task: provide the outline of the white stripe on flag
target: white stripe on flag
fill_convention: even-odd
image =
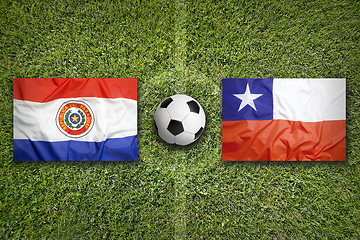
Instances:
[[[346,109],[345,105],[346,99],[346,83],[345,79],[273,79],[273,93],[274,119],[279,119],[308,122],[315,122],[329,120],[346,120]]]
[[[42,103],[19,100],[14,100],[14,139],[29,139],[35,141],[68,141],[68,140],[101,142],[109,138],[120,138],[129,136],[133,136],[137,134],[137,101],[129,99],[121,98],[114,99],[89,97],[89,98],[58,99],[50,102]],[[70,138],[64,135],[58,128],[56,122],[56,116],[59,109],[63,103],[70,100],[82,101],[88,104],[92,110],[95,116],[95,124],[88,134],[80,138]]]

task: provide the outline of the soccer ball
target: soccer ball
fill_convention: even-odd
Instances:
[[[199,103],[194,99],[186,95],[173,95],[162,101],[157,108],[154,116],[155,122],[155,126],[157,130],[159,136],[166,142],[170,144],[181,145],[187,145],[192,143],[198,139],[202,133],[205,127],[205,114],[203,109]]]

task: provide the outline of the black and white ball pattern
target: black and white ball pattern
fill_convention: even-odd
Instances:
[[[157,108],[154,117],[155,121],[155,125],[159,136],[166,142],[170,144],[183,145],[187,145],[192,143],[198,139],[202,133],[205,127],[205,114],[203,109],[197,101],[191,97],[186,95],[174,95],[162,101]]]

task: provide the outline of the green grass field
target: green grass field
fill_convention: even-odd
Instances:
[[[289,1],[282,0],[248,1],[192,1],[188,0],[122,1],[105,1],[95,3],[91,1],[17,1],[1,0],[0,5],[0,75],[0,112],[1,143],[0,170],[0,239],[259,239],[360,239],[360,1],[341,0]],[[267,163],[225,163],[221,161],[221,79],[230,77],[287,78],[347,78],[347,162],[329,163]],[[139,161],[135,163],[107,162],[13,162],[12,155],[12,82],[14,77],[138,77],[138,149]],[[176,93],[189,94],[201,103],[207,115],[206,129],[198,142],[188,147],[180,148],[166,145],[157,137],[153,124],[153,115],[156,107],[163,98]]]

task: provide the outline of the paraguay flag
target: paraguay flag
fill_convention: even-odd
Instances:
[[[346,109],[345,105],[346,97],[346,79],[223,79],[223,115],[222,129],[223,133],[222,144],[222,160],[227,161],[295,160],[306,161],[346,161]]]
[[[110,79],[98,78],[94,79],[88,78],[38,78],[34,79],[16,78],[14,82],[14,161],[21,161],[137,161],[137,79],[126,79],[114,78]]]

